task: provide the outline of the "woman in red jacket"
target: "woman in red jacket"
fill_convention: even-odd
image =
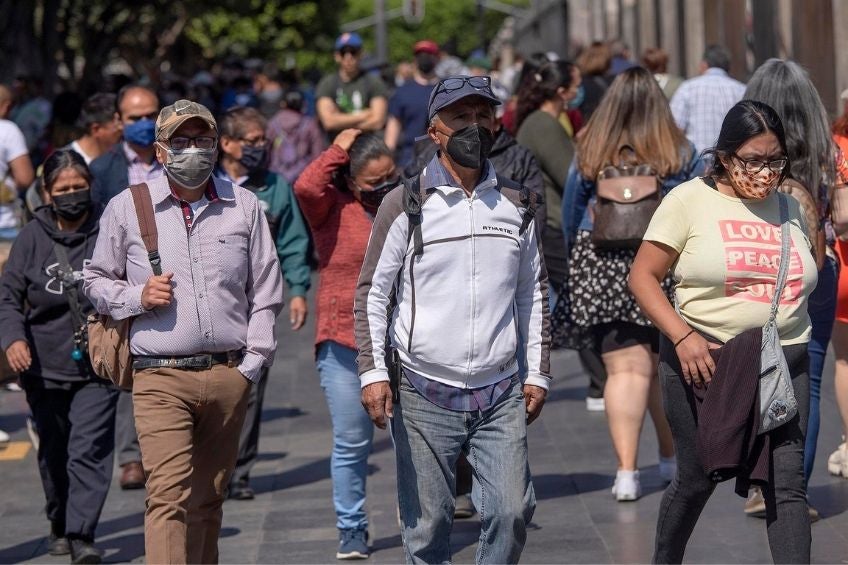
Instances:
[[[352,128],[339,133],[333,144],[306,168],[295,183],[295,193],[312,232],[319,259],[320,280],[317,293],[317,325],[316,348],[317,367],[332,418],[334,442],[331,465],[334,503],[340,537],[337,559],[355,559],[368,557],[367,520],[364,506],[368,456],[371,450],[373,427],[360,402],[360,384],[357,372],[353,311],[355,289],[365,255],[374,216],[383,197],[401,181],[390,151],[379,137]]]

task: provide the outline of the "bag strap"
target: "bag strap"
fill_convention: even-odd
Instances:
[[[74,270],[70,263],[66,247],[60,243],[54,240],[54,249],[59,265],[59,273],[62,283],[63,293],[67,298],[69,306],[75,325],[74,335],[77,347],[79,348],[82,337],[82,330],[87,326],[86,318],[83,314],[75,279],[74,276]]]
[[[788,277],[790,254],[791,237],[789,227],[787,195],[778,192],[781,228],[781,248],[780,263],[774,293],[771,304],[771,310],[769,319],[769,323],[774,323],[778,312],[780,300]]]
[[[536,214],[540,199],[541,199],[539,194],[530,190],[525,186],[516,182],[511,179],[496,174],[497,183],[499,187],[506,187],[518,191],[521,204],[525,211],[522,216],[522,223],[519,230],[519,236],[523,236]]]
[[[161,260],[158,250],[158,233],[152,201],[148,185],[144,182],[130,187],[138,221],[141,236],[148,254],[148,258],[152,268],[154,275],[158,276],[162,275]]]
[[[413,257],[423,255],[423,238],[421,225],[422,221],[422,216],[423,198],[420,188],[421,187],[420,174],[404,180],[404,186],[403,207],[408,219],[408,228],[407,245],[411,239],[414,241],[414,248]]]

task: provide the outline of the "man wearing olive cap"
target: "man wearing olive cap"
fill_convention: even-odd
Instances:
[[[535,194],[497,175],[488,157],[494,141],[495,105],[500,104],[485,76],[444,78],[435,87],[429,101],[429,137],[440,149],[414,183],[389,193],[378,210],[358,285],[354,311],[362,402],[376,426],[384,428],[390,418],[396,453],[402,537],[408,563],[450,563],[450,530],[453,519],[457,458],[464,452],[473,468],[472,498],[482,520],[477,563],[517,563],[536,504],[527,457],[526,425],[540,415],[550,380],[549,354],[550,344],[547,277],[534,226]],[[400,364],[393,402],[387,356]]]
[[[125,190],[110,201],[102,217],[93,259],[86,269],[84,291],[99,312],[118,320],[132,318],[130,342],[134,370],[133,403],[148,491],[145,524],[146,561],[150,563],[214,563],[218,561],[217,541],[221,525],[224,491],[234,468],[249,388],[259,380],[262,367],[271,365],[276,347],[275,320],[282,306],[282,280],[273,240],[262,209],[254,193],[228,182],[211,178],[217,155],[218,132],[215,120],[204,106],[183,99],[161,110],[155,125],[156,155],[167,175],[146,182],[153,206],[161,268],[155,269],[142,239],[131,190]]]

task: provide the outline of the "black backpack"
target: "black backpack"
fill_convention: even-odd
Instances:
[[[409,224],[408,237],[407,241],[414,240],[414,248],[413,257],[423,255],[422,216],[423,205],[435,189],[421,190],[420,174],[404,180],[403,208],[408,218]],[[518,202],[506,195],[509,200],[518,207],[523,207],[525,211],[522,217],[522,223],[519,230],[519,236],[523,235],[534,218],[538,207],[542,201],[542,196],[511,180],[497,175],[497,180],[499,188],[506,188],[517,192],[519,196]]]

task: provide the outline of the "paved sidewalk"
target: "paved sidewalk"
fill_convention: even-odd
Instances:
[[[526,563],[637,563],[650,561],[657,509],[664,486],[658,476],[656,443],[649,418],[645,425],[640,460],[645,496],[635,503],[616,503],[609,492],[615,473],[615,462],[603,414],[587,413],[584,402],[586,380],[573,353],[554,353],[555,384],[541,419],[530,428],[531,464],[539,502],[522,561]],[[220,550],[223,563],[333,563],[337,542],[329,473],[331,441],[329,417],[313,364],[312,325],[295,334],[281,325],[280,346],[266,398],[260,458],[252,482],[259,496],[252,502],[227,501]],[[44,538],[47,528],[34,452],[30,450],[22,460],[0,460],[0,562],[67,563],[67,558],[47,556]],[[732,484],[722,484],[708,506],[689,545],[686,561],[690,563],[770,563],[764,521],[742,515],[743,500],[732,493]],[[813,562],[848,563],[848,481],[827,475],[826,458],[839,442],[838,417],[833,400],[832,361],[826,371],[818,460],[810,491],[811,501],[824,518],[813,526]],[[374,563],[397,563],[403,560],[397,523],[393,452],[387,432],[376,431],[368,490]],[[143,492],[123,492],[117,487],[117,473],[98,531],[97,545],[106,551],[107,562],[143,562]],[[0,392],[0,428],[10,432],[15,440],[26,441],[25,401],[22,393]],[[473,562],[479,523],[472,519],[456,522],[452,539],[456,562]]]

